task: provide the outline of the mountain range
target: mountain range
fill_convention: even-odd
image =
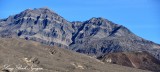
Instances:
[[[9,18],[1,19],[0,22],[0,37],[5,38],[20,38],[28,40],[30,40],[42,43],[42,44],[51,46],[55,46],[67,49],[81,53],[97,58],[102,58],[111,53],[125,52],[129,52],[136,51],[136,52],[141,51],[145,51],[149,53],[154,57],[159,60],[160,60],[160,45],[155,43],[151,41],[146,40],[138,36],[133,33],[128,29],[122,25],[116,24],[104,18],[100,17],[96,18],[97,17],[94,17],[88,20],[81,22],[83,21],[74,21],[72,22],[68,21],[53,11],[47,8],[36,8],[34,9],[28,9],[18,14],[7,17]]]

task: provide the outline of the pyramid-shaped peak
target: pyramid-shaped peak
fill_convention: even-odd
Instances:
[[[35,8],[31,11],[35,12],[46,13],[50,13],[54,14],[55,12],[46,7],[42,7],[44,8]]]
[[[42,7],[44,8],[38,8],[30,9],[32,8],[28,9],[25,10],[19,14],[18,15],[17,17],[35,17],[40,16],[44,18],[46,17],[50,17],[50,18],[54,16],[54,17],[58,17],[56,16],[60,17],[62,17],[58,15],[58,14],[46,7]]]
[[[35,8],[32,10],[36,10],[47,11],[51,11],[49,8],[45,7],[41,8]]]
[[[32,8],[28,9],[27,9],[18,14],[17,14],[11,17],[14,18],[11,20],[15,19],[16,20],[20,20],[22,19],[29,20],[27,19],[31,20],[29,19],[36,20],[45,20],[46,19],[52,21],[52,20],[56,20],[61,22],[64,21],[62,22],[67,22],[65,19],[53,11],[46,7],[42,7],[44,8],[38,8],[30,9]]]
[[[38,14],[56,14],[57,15],[55,12],[46,7],[42,7],[44,8],[38,8],[30,9],[32,8],[24,10],[22,13],[26,13],[29,14],[27,13]]]

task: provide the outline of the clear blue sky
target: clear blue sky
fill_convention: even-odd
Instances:
[[[18,13],[26,9],[31,8],[36,8],[47,7],[58,13],[60,15],[66,19],[70,21],[82,21],[87,20],[93,17],[103,17],[115,23],[123,25],[130,29],[132,32],[139,36],[152,41],[160,44],[160,4],[160,0],[0,0],[0,18],[5,18],[9,16],[9,15],[13,15]]]

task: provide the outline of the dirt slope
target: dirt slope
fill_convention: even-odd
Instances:
[[[158,72],[160,71],[160,61],[147,52],[145,51],[140,51],[138,52],[122,52],[114,53],[110,53],[100,58],[98,59],[100,59],[104,62],[108,63],[117,64],[121,65],[126,66],[132,67],[140,69],[149,70],[153,71]]]
[[[105,64],[102,62],[94,58],[81,54],[67,50],[61,48],[53,47],[46,46],[36,42],[23,40],[21,39],[14,39],[6,38],[8,39],[1,38],[0,41],[0,71],[5,72],[149,72],[143,70],[127,67],[111,64]]]

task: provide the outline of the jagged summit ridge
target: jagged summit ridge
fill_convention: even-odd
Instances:
[[[33,40],[41,42],[45,44],[53,45],[56,44],[60,44],[68,46],[69,43],[71,43],[71,38],[73,30],[71,27],[72,26],[71,23],[66,20],[57,14],[48,9],[44,8],[38,8],[40,9],[28,10],[28,9],[24,11],[19,14],[12,16],[11,16],[5,20],[4,19],[1,23],[2,26],[0,27],[4,29],[2,30],[1,31],[1,36],[4,37],[18,37]],[[67,39],[66,37],[67,35]],[[11,29],[13,30],[10,30]]]
[[[116,24],[104,18],[100,17],[96,18],[94,17],[86,21],[82,22],[78,21],[70,22],[51,10],[47,8],[40,8],[36,9],[28,9],[20,13],[13,16],[11,16],[5,19],[0,20],[0,37],[22,38],[23,38],[27,40],[31,40],[43,43],[49,45],[54,46],[52,45],[63,47],[82,53],[97,57],[105,54],[115,52],[132,51],[143,51],[141,50],[147,51],[152,54],[157,58],[160,59],[159,51],[160,47],[160,45],[144,39],[140,37],[137,36],[125,27],[121,25]]]
[[[52,20],[60,21],[64,20],[63,17],[62,17],[56,13],[47,8],[36,8],[32,10],[30,9],[28,9],[24,11],[19,14],[16,15],[15,18],[22,18],[26,19],[29,18],[37,20],[41,20],[45,19]]]

